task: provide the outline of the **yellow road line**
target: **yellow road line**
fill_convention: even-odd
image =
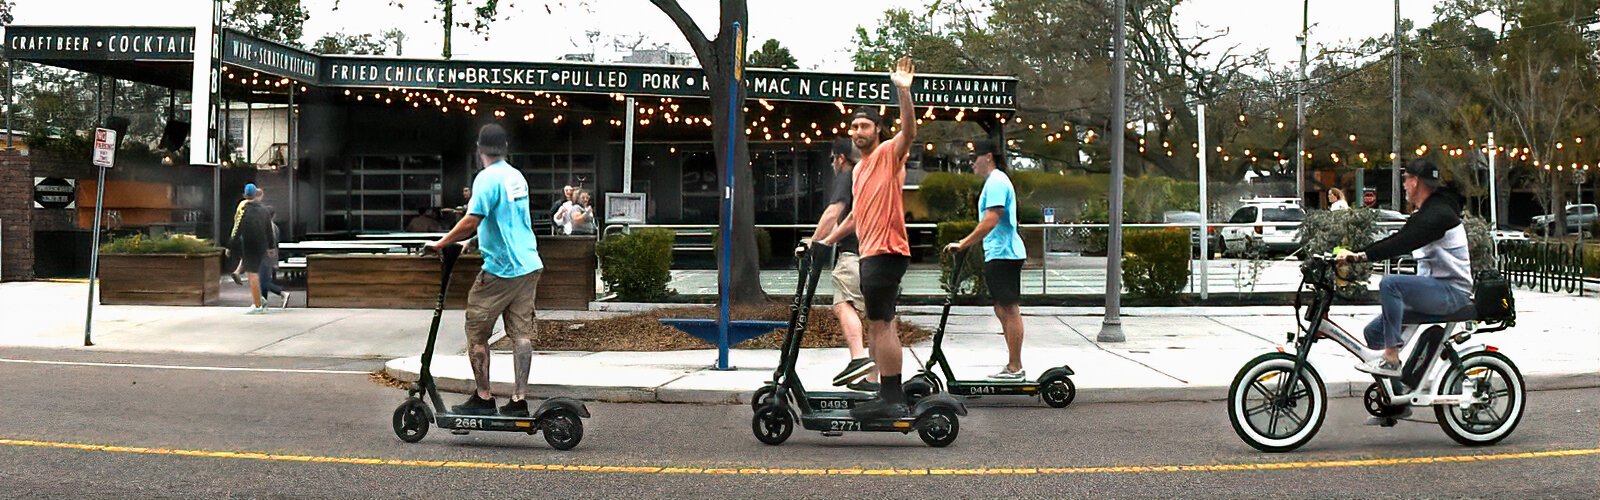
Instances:
[[[271,461],[471,469],[503,469],[536,471],[636,474],[761,475],[791,476],[816,475],[926,476],[931,475],[998,475],[1017,476],[1095,474],[1127,474],[1258,471],[1444,464],[1551,458],[1565,458],[1600,455],[1600,448],[1569,449],[1495,454],[1336,460],[1196,465],[1151,465],[1039,468],[934,468],[930,469],[792,468],[710,468],[688,467],[569,465],[561,464],[524,464],[468,461],[440,461],[276,454],[256,452],[192,450],[75,443],[0,438],[0,445],[100,452]]]

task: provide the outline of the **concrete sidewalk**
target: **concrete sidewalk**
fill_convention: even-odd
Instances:
[[[85,285],[71,283],[15,282],[0,284],[0,345],[122,351],[390,359],[385,371],[401,380],[414,380],[432,311],[291,308],[260,316],[245,315],[243,307],[96,306],[93,348],[82,347]],[[1073,379],[1084,402],[1223,399],[1228,383],[1245,361],[1280,345],[1293,324],[1291,307],[1192,307],[1124,308],[1124,328],[1129,341],[1110,345],[1093,342],[1101,322],[1099,307],[1033,307],[1024,309],[1027,329],[1025,364],[1031,376],[1065,363],[1077,372]],[[778,358],[776,350],[733,350],[733,371],[713,371],[714,349],[664,352],[542,352],[536,357],[531,377],[535,397],[561,395],[612,401],[722,403],[742,402],[771,375]],[[1594,320],[1598,299],[1518,291],[1519,326],[1475,339],[1496,346],[1515,360],[1533,389],[1600,386],[1600,324]],[[990,308],[958,306],[952,315],[946,347],[958,376],[976,378],[995,372],[1005,358],[1004,345]],[[443,320],[434,372],[444,390],[465,392],[472,383],[465,356],[461,311],[448,311]],[[1371,378],[1353,369],[1354,359],[1332,343],[1319,343],[1312,357],[1333,396],[1359,396]],[[800,371],[809,387],[824,388],[849,357],[843,349],[810,349],[802,353]],[[1335,322],[1355,330],[1378,312],[1375,306],[1335,307]],[[496,353],[491,374],[496,392],[509,392],[513,366],[507,353]],[[931,329],[937,326],[938,307],[903,307],[902,318]],[[542,319],[600,318],[619,313],[599,311],[541,311]],[[905,367],[912,374],[932,347],[926,342],[910,347]],[[1042,404],[1027,398],[984,398],[980,404]]]

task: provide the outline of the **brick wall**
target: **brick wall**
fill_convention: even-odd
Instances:
[[[3,246],[0,250],[3,266],[0,270],[0,280],[27,280],[35,277],[35,233],[41,231],[76,231],[75,210],[43,210],[33,208],[33,177],[59,177],[73,179],[93,179],[93,167],[86,162],[70,162],[52,154],[34,151],[29,154],[19,151],[0,151],[0,216]]]
[[[30,165],[30,157],[22,155],[20,151],[0,151],[0,241],[0,281],[32,279],[33,275],[32,193],[33,177]]]

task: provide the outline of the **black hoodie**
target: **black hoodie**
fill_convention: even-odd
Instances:
[[[1457,289],[1470,292],[1471,285],[1470,268],[1470,257],[1465,230],[1460,216],[1465,198],[1455,190],[1448,188],[1441,188],[1432,194],[1419,210],[1415,211],[1397,233],[1370,245],[1364,251],[1368,259],[1373,261],[1384,260],[1410,254],[1420,249],[1418,274],[1451,281]]]

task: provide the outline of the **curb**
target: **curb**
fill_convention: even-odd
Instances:
[[[710,404],[725,405],[750,403],[753,390],[709,389],[705,390],[634,386],[590,386],[547,384],[529,384],[529,397],[540,398],[561,396],[590,401],[630,403]],[[1199,402],[1226,400],[1228,386],[1172,387],[1080,388],[1075,402],[1110,403]],[[1524,382],[1529,392],[1575,389],[1600,388],[1600,374],[1590,373],[1524,375]],[[968,398],[968,405],[986,407],[1043,407],[1041,403],[1029,397]],[[1365,381],[1335,381],[1326,383],[1329,398],[1361,398],[1369,383]],[[436,378],[440,391],[464,394],[472,390],[474,382],[468,379]],[[404,382],[416,382],[419,374],[385,364],[384,373]],[[497,394],[509,394],[513,388],[511,382],[491,381],[491,390]]]

